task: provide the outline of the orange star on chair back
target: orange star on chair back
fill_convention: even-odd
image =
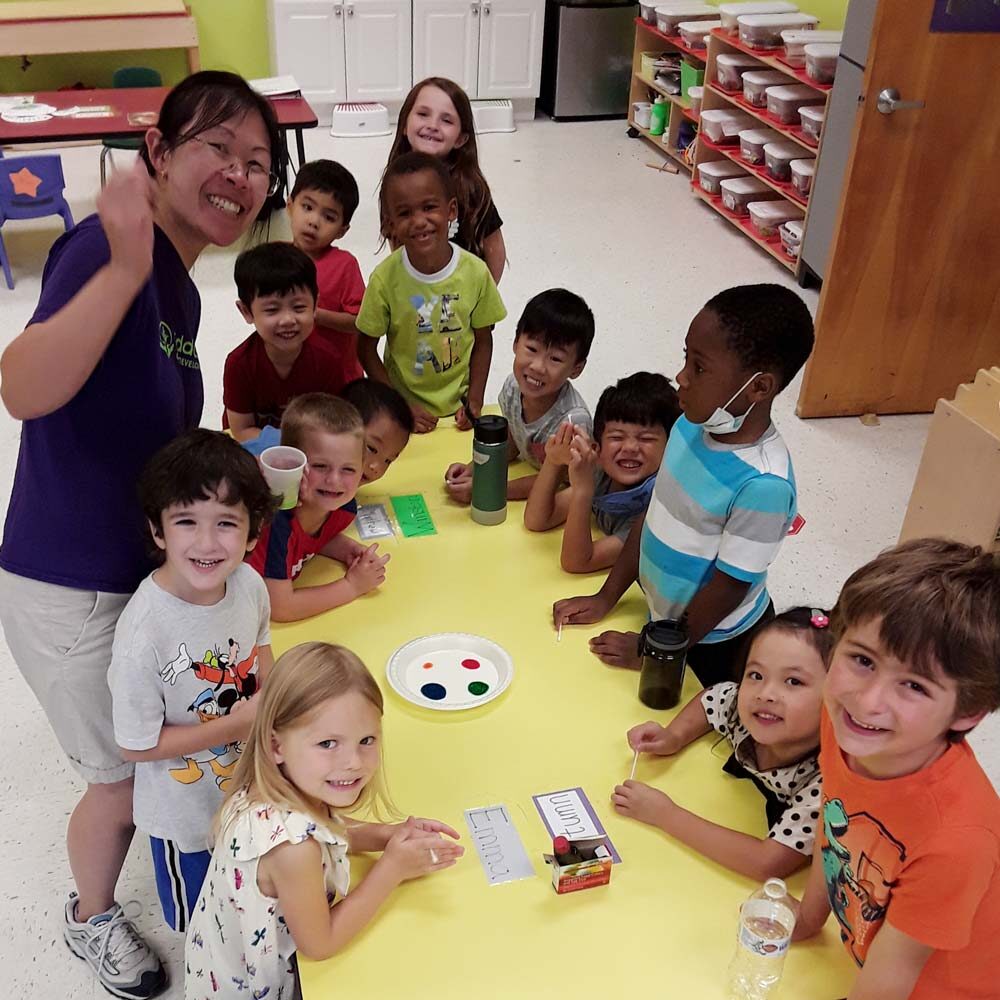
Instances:
[[[26,166],[15,173],[11,173],[9,176],[15,195],[24,195],[33,198],[37,197],[37,192],[39,187],[42,183],[42,179],[31,172],[29,168]]]

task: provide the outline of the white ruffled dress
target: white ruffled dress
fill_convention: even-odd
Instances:
[[[280,843],[300,843],[311,837],[322,847],[325,882],[330,901],[348,894],[350,878],[347,840],[308,816],[272,805],[257,804],[247,808],[245,792],[240,792],[229,802],[205,882],[191,919],[186,944],[185,1000],[265,1000],[291,1000],[295,992],[294,954],[296,949],[276,899],[262,895],[257,883],[257,868],[261,857]]]

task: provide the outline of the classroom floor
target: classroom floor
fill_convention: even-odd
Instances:
[[[734,283],[778,282],[795,288],[792,276],[689,194],[686,177],[658,173],[643,166],[659,158],[645,143],[625,139],[623,122],[560,124],[540,120],[520,125],[517,133],[480,136],[480,158],[503,220],[509,265],[500,288],[511,316],[497,328],[487,400],[493,400],[509,369],[515,321],[530,295],[561,284],[584,295],[594,311],[598,330],[588,365],[576,384],[593,408],[605,384],[643,367],[672,375],[680,368],[686,325],[710,295]],[[4,760],[0,822],[0,893],[4,930],[0,940],[0,990],[5,996],[94,998],[107,996],[62,943],[62,909],[71,884],[64,846],[65,825],[79,793],[79,780],[65,763],[41,713],[0,638],[0,698],[6,721],[0,732],[0,759]],[[777,608],[794,604],[830,605],[849,572],[896,540],[929,423],[925,416],[883,418],[877,427],[863,426],[857,418],[803,422],[793,416],[799,379],[779,398],[774,415],[794,458],[804,530],[786,543],[769,579]],[[202,296],[202,321],[198,347],[206,385],[205,426],[219,427],[224,356],[250,332],[236,312],[232,270],[236,249],[211,249],[204,253],[192,273]],[[377,186],[390,138],[335,140],[317,129],[306,136],[307,156],[339,158],[357,176],[363,200],[342,245],[356,254],[367,277],[377,261]],[[60,230],[56,219],[8,224],[3,232],[17,284],[11,292],[0,281],[0,350],[24,327],[36,302],[46,253]],[[141,900],[144,913],[137,923],[169,963],[173,984],[166,997],[181,998],[183,941],[162,927],[144,838],[136,837],[117,898]],[[99,147],[62,149],[68,199],[77,220],[93,211],[98,182]],[[19,426],[0,409],[0,503],[5,511],[17,455]],[[985,721],[972,739],[995,784],[1000,786],[1000,717]],[[284,218],[272,224],[272,237],[288,238]],[[802,293],[815,312],[817,293]],[[567,578],[567,595],[577,591]]]

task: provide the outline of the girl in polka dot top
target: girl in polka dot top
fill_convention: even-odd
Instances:
[[[411,818],[402,824],[362,823],[348,817],[361,806],[390,809],[381,776],[382,692],[361,661],[345,648],[314,641],[291,649],[276,662],[264,687],[249,736],[220,814],[212,862],[190,923],[186,947],[185,999],[190,1000],[242,996],[289,1000],[296,994],[295,953],[320,961],[333,955],[359,932],[401,881],[450,867],[463,854],[456,831],[439,821]],[[350,893],[349,851],[382,851],[369,873]]]
[[[670,757],[713,730],[721,734],[732,750],[723,769],[732,776],[750,779],[765,797],[768,832],[765,838],[724,827],[682,807],[662,792],[634,779],[616,787],[611,799],[617,812],[659,828],[718,863],[758,881],[788,875],[806,865],[811,856],[819,818],[821,788],[818,754],[822,689],[833,643],[828,628],[828,614],[820,609],[799,607],[779,615],[755,633],[740,683],[725,682],[711,686],[690,701],[666,727],[651,721],[630,729],[627,736],[633,751]]]

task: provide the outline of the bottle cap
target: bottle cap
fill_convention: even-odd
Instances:
[[[568,839],[564,836],[558,836],[553,839],[553,852],[558,855],[569,853],[571,847]]]
[[[764,892],[767,897],[773,900],[782,899],[787,895],[787,889],[783,880],[776,878],[769,878],[764,885]]]
[[[643,630],[640,642],[640,649],[644,652],[648,650],[674,653],[686,648],[688,641],[688,634],[686,624],[682,621],[671,619],[653,621],[647,624]]]
[[[507,421],[504,417],[494,415],[480,416],[475,422],[474,431],[474,439],[485,444],[496,444],[505,443],[507,439],[508,426]]]

